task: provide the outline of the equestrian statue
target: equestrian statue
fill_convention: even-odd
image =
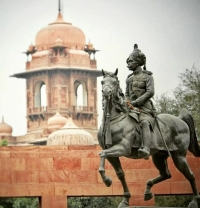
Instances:
[[[196,186],[195,178],[187,162],[186,156],[188,149],[195,157],[200,157],[200,149],[195,130],[194,122],[192,116],[187,109],[182,109],[178,117],[167,114],[161,114],[157,115],[156,110],[151,100],[154,94],[154,80],[151,72],[146,70],[146,57],[141,51],[135,43],[133,51],[127,59],[127,68],[133,72],[127,77],[126,84],[126,91],[124,95],[120,87],[117,75],[118,69],[113,73],[102,70],[103,80],[101,81],[102,87],[102,100],[103,116],[102,123],[98,132],[98,140],[100,145],[103,150],[100,154],[100,163],[99,172],[105,185],[109,187],[112,183],[112,179],[105,174],[105,159],[107,159],[113,167],[123,187],[123,199],[117,208],[129,208],[129,203],[130,193],[126,182],[125,175],[120,162],[119,157],[125,157],[133,159],[149,159],[149,156],[152,156],[152,160],[161,175],[146,182],[146,189],[144,195],[144,200],[150,200],[153,196],[151,189],[154,185],[171,177],[167,164],[167,158],[170,156],[178,170],[182,173],[189,182],[193,192],[193,199],[188,206],[188,208],[200,208],[200,196]]]

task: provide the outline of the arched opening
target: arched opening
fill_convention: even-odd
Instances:
[[[62,57],[64,57],[64,50],[65,49],[61,48],[59,50],[59,55]]]
[[[77,106],[84,106],[83,101],[83,88],[81,83],[77,88]]]
[[[27,56],[27,62],[31,62],[32,60],[32,56],[33,55],[29,54]]]
[[[77,82],[76,80],[74,84],[75,90],[75,100],[74,102],[76,106],[87,106],[87,94],[86,87],[85,83],[77,80]]]
[[[38,107],[45,106],[45,107],[47,106],[46,93],[46,86],[44,82],[42,81],[38,81],[35,86],[35,90],[34,103],[34,107]]]
[[[58,56],[58,49],[55,49],[55,56]]]
[[[46,86],[44,83],[41,87],[40,91],[41,93],[40,92],[41,98],[41,106],[47,106],[46,97]]]

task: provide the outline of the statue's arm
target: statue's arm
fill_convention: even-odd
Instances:
[[[125,100],[129,101],[128,100],[130,99],[129,94],[129,86],[130,80],[129,75],[126,81],[126,85],[125,96]]]
[[[154,82],[153,75],[152,77],[151,75],[147,77],[146,84],[146,92],[141,96],[134,101],[136,102],[138,106],[141,106],[146,102],[151,99],[154,95]]]

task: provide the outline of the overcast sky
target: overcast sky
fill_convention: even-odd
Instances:
[[[181,72],[195,64],[200,67],[200,0],[105,0],[62,0],[64,20],[82,29],[85,34],[87,42],[90,39],[96,49],[101,50],[96,55],[98,65],[98,69],[104,69],[108,71],[114,71],[119,68],[120,83],[124,92],[125,89],[125,81],[127,76],[130,72],[126,66],[126,59],[133,49],[134,42],[138,44],[140,49],[144,52],[147,58],[147,69],[153,72],[155,82],[156,96],[166,92],[171,92],[178,84],[178,77]],[[22,54],[28,47],[31,43],[35,44],[35,37],[38,31],[56,19],[58,11],[58,0],[0,0],[0,88],[0,116],[4,116],[5,122],[9,124],[13,127],[13,136],[22,135],[26,133],[26,104],[25,79],[10,78],[9,76],[13,74],[25,71],[26,55]],[[99,92],[99,112],[101,116],[101,95]],[[99,84],[101,79],[97,79]]]

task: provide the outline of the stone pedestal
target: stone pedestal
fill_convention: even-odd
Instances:
[[[24,146],[18,147],[8,146],[0,148],[0,197],[39,197],[41,208],[51,208],[49,207],[63,208],[67,208],[67,196],[74,197],[86,196],[89,197],[97,196],[101,197],[106,196],[121,196],[124,192],[121,184],[117,177],[115,172],[110,164],[106,160],[106,173],[113,179],[113,183],[111,187],[106,187],[102,180],[98,171],[100,161],[99,156],[101,149],[99,146],[88,145],[86,146]],[[146,186],[146,182],[149,178],[153,178],[158,175],[157,171],[150,160],[131,160],[127,158],[121,158],[121,162],[126,176],[128,185],[132,196],[129,201],[131,208],[153,208],[155,204],[154,198],[148,201],[144,201],[144,191]],[[154,194],[170,195],[179,194],[191,194],[191,188],[188,182],[175,168],[170,157],[168,163],[173,177],[165,182],[156,185],[152,190]],[[200,190],[200,158],[196,158],[188,152],[187,158],[191,168],[196,178],[198,190]]]

